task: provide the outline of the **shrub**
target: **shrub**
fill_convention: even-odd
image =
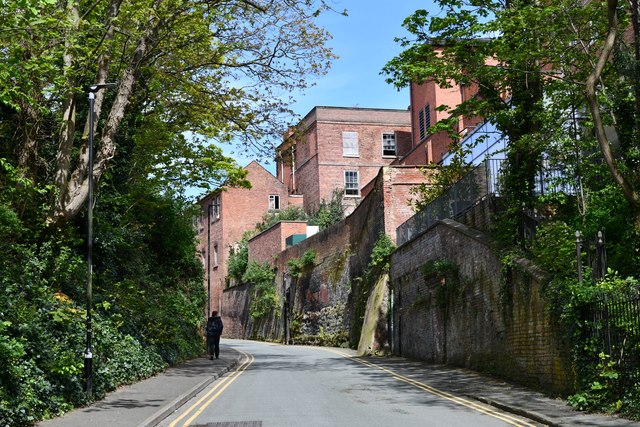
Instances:
[[[287,265],[289,266],[289,274],[293,277],[299,278],[304,271],[314,266],[315,262],[316,255],[316,251],[312,250],[308,250],[299,258],[294,258],[287,261]]]
[[[242,278],[243,282],[253,284],[253,291],[250,309],[250,315],[255,319],[261,318],[269,314],[275,308],[279,307],[279,300],[277,294],[274,280],[276,276],[267,263],[261,264],[253,261],[248,264],[247,270]]]

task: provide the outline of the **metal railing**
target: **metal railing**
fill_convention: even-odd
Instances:
[[[473,169],[459,181],[444,191],[442,195],[430,203],[408,220],[396,229],[396,240],[398,245],[405,243],[421,232],[427,229],[437,221],[442,219],[455,217],[471,207],[477,201],[493,192],[499,192],[499,186],[498,182],[500,161],[496,160],[487,160]]]
[[[619,374],[618,379],[623,387],[627,385],[631,386],[640,380],[640,293],[637,289],[622,297],[613,297],[605,295],[600,295],[582,308],[582,317],[585,324],[584,334],[585,342],[590,341],[592,345],[596,355],[601,352],[610,357],[611,361],[615,362]],[[603,361],[593,360],[595,364]]]
[[[438,220],[457,217],[486,197],[500,197],[503,193],[502,189],[501,178],[506,163],[504,159],[491,158],[483,161],[458,182],[450,187],[439,197],[430,203],[408,220],[399,226],[396,231],[396,241],[398,245],[403,244],[430,227]],[[575,187],[567,181],[565,171],[558,167],[553,167],[544,160],[543,165],[535,179],[534,194],[541,195],[557,192],[564,192],[570,194],[575,194]]]

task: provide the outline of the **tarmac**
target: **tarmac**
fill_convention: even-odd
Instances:
[[[219,359],[211,360],[207,357],[201,357],[169,369],[155,376],[132,385],[123,387],[107,395],[104,399],[89,406],[77,409],[57,418],[39,423],[38,427],[101,427],[124,426],[151,427],[157,424],[218,378],[238,366],[242,357],[240,353],[222,344]],[[442,391],[477,400],[510,413],[522,416],[543,425],[555,427],[640,427],[640,423],[612,416],[579,412],[572,409],[564,400],[551,398],[530,389],[508,383],[467,370],[431,364],[395,357],[371,357],[366,360],[419,379],[423,382]]]

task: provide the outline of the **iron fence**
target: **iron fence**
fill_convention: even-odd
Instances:
[[[629,387],[640,382],[640,293],[638,289],[625,296],[612,297],[604,294],[597,297],[592,302],[582,306],[582,318],[585,326],[583,330],[585,342],[591,344],[583,348],[591,351],[585,356],[594,358],[593,363],[606,363],[606,360],[601,360],[600,353],[607,355],[616,365],[618,373],[617,379],[621,387]]]
[[[576,231],[576,263],[579,283],[583,282],[583,267],[586,260],[586,266],[590,268],[592,280],[596,281],[604,279],[608,269],[607,264],[607,257],[604,234],[600,231],[597,234],[595,240],[585,239],[581,232]]]

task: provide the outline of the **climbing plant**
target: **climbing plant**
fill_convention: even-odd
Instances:
[[[247,269],[242,278],[244,283],[249,283],[253,285],[252,292],[252,296],[250,308],[250,314],[252,318],[259,319],[269,314],[271,311],[279,306],[279,299],[277,295],[274,281],[275,277],[275,273],[267,263],[260,263],[252,261],[248,264]]]

